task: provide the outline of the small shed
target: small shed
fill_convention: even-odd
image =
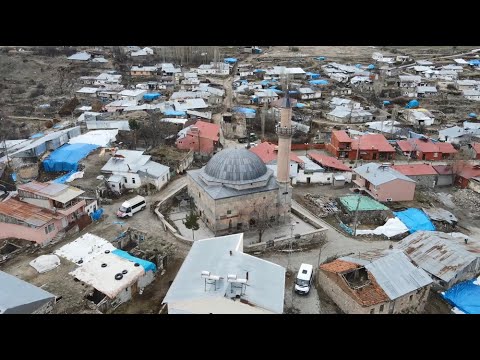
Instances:
[[[333,178],[333,186],[337,187],[341,187],[345,185],[346,179],[344,175],[335,175]]]

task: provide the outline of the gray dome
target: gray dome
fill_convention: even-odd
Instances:
[[[205,173],[215,179],[227,181],[246,181],[258,179],[267,173],[267,168],[258,155],[246,149],[225,149],[213,156],[204,168]]]

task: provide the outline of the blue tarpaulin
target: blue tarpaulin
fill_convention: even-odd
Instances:
[[[367,67],[368,70],[371,70],[375,68],[376,67],[372,64],[369,64]]]
[[[138,258],[131,255],[127,252],[119,249],[115,249],[111,253],[128,260],[132,262],[140,264],[140,266],[142,266],[146,272],[151,270],[151,271],[155,272],[156,270],[156,265],[153,263],[149,261]]]
[[[306,106],[306,104],[300,103],[297,102],[296,107],[298,108],[302,108]]]
[[[144,94],[143,97],[145,100],[153,100],[157,99],[162,95],[159,93],[147,93],[149,94]]]
[[[166,110],[164,110],[163,113],[164,115],[171,116],[182,116],[186,115],[186,112],[184,111],[167,110]]]
[[[318,79],[320,76],[321,75],[317,73],[307,72],[306,75],[310,77],[312,79]]]
[[[362,65],[360,64],[356,64],[355,67],[357,68],[361,68]]]
[[[246,113],[244,114],[249,113],[254,114],[256,113],[255,109],[248,108],[242,107],[235,107],[234,109],[233,107],[233,112]]]
[[[97,221],[100,219],[103,214],[104,210],[101,208],[97,210],[91,214],[91,216],[92,220]]]
[[[477,116],[477,114],[472,112],[473,113],[468,114],[468,116],[472,118],[476,118]]]
[[[78,162],[82,159],[86,157],[89,153],[98,147],[98,145],[78,143],[76,144],[66,144],[57,149],[51,153],[49,157],[43,161],[43,166],[45,171],[48,172],[75,171],[78,169]]]
[[[224,63],[236,63],[237,61],[237,59],[235,58],[224,58]]]
[[[443,297],[450,303],[462,311],[467,314],[480,314],[480,286],[475,284],[475,279],[463,282],[462,282],[454,286],[443,294]]]
[[[329,82],[326,80],[310,80],[309,83],[313,85],[327,85]]]
[[[411,100],[406,106],[405,108],[409,109],[416,108],[420,105],[419,104],[418,100]]]
[[[17,174],[16,173],[12,173],[11,176],[13,181],[16,182],[17,180]]]
[[[44,134],[42,133],[37,133],[30,136],[31,139],[40,138],[44,136]]]
[[[322,61],[326,59],[325,57],[321,56],[313,58],[316,60],[318,60]]]
[[[386,105],[390,104],[390,101],[386,100],[385,101],[384,99],[383,104]]]
[[[480,60],[476,60],[476,59],[474,60],[470,60],[469,63],[471,66],[480,66]]]
[[[259,72],[265,72],[265,70],[261,69],[256,69],[252,72],[256,73]]]
[[[64,184],[69,177],[77,171],[75,170],[73,170],[60,177],[53,180],[53,183],[57,183]]]
[[[409,230],[410,233],[415,233],[413,232],[421,230],[430,231],[436,231],[435,227],[426,214],[422,210],[414,208],[409,208],[406,210],[398,212],[394,212],[395,216],[397,216],[406,226]]]

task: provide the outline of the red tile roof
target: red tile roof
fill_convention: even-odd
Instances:
[[[349,290],[355,301],[363,306],[370,306],[381,303],[390,301],[388,296],[376,281],[373,275],[367,271],[370,282],[369,284],[358,289],[351,289],[342,276],[341,279]],[[339,276],[344,273],[361,267],[360,265],[338,259],[331,262],[320,266],[321,270],[337,274]]]
[[[437,175],[437,173],[433,167],[434,166],[432,166],[428,164],[406,164],[402,165],[396,165],[392,166],[392,168],[407,176],[430,175]]]
[[[398,139],[397,144],[401,150],[401,151],[405,152],[409,152],[413,151],[413,147],[412,143],[407,140],[399,140]]]
[[[7,216],[32,225],[36,227],[40,227],[55,219],[61,219],[63,216],[56,214],[52,211],[32,204],[17,200],[13,198],[11,198],[3,202],[0,202],[0,214]]]
[[[464,178],[469,179],[473,177],[477,177],[480,176],[480,165],[474,165],[476,166],[469,165],[465,165],[459,173],[459,177],[460,176]]]
[[[474,150],[477,154],[480,154],[480,143],[472,143],[472,146]]]
[[[353,150],[357,150],[359,141],[360,143],[360,150],[369,150],[374,149],[380,152],[395,152],[395,149],[389,144],[387,140],[383,135],[379,134],[368,134],[360,137],[360,141],[357,139],[352,140],[351,146]]]
[[[414,149],[415,149],[422,152],[423,153],[432,153],[439,152],[439,148],[436,144],[429,140],[427,141],[419,139],[412,139],[409,141],[412,141]]]
[[[353,171],[349,167],[345,165],[340,161],[335,158],[322,154],[315,152],[308,152],[308,156],[313,160],[325,167],[333,168],[342,171]]]
[[[250,148],[250,152],[251,151],[260,157],[265,164],[267,164],[277,159],[278,153],[277,149],[277,145],[269,142],[264,142],[254,147]],[[290,155],[290,160],[299,163],[304,163],[295,153],[291,152]]]
[[[451,143],[443,142],[438,142],[437,145],[439,149],[439,153],[440,152],[443,154],[453,154],[458,152],[453,146]]]
[[[335,136],[339,142],[352,142],[352,140],[347,133],[343,130],[333,130],[332,133],[332,137]]]
[[[218,141],[219,139],[220,126],[216,124],[205,122],[200,120],[196,122],[194,126],[196,126],[199,130],[200,137],[206,138],[210,139],[214,141]],[[188,134],[192,134],[191,129]]]
[[[452,172],[452,167],[449,165],[434,165],[436,166],[432,166],[438,174],[443,175],[452,175],[453,171]]]

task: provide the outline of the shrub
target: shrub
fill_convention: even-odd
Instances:
[[[52,128],[53,126],[53,122],[50,120],[46,120],[44,124],[46,128]]]

